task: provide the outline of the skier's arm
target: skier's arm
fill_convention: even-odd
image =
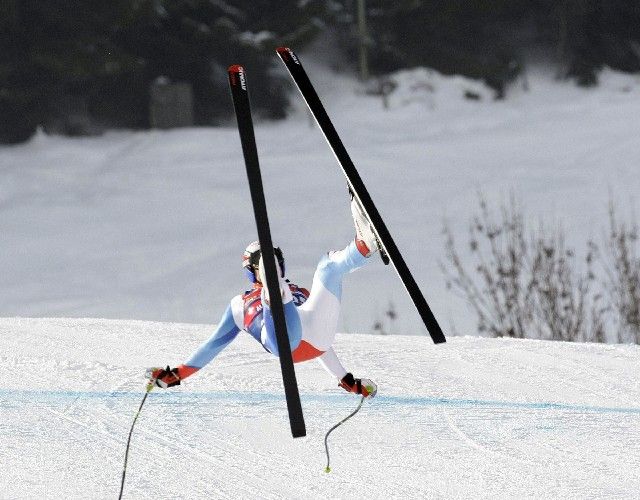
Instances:
[[[201,345],[184,364],[178,367],[178,374],[181,380],[193,374],[213,360],[227,345],[232,342],[240,331],[240,329],[237,325],[234,316],[234,302],[237,302],[235,297],[225,311],[215,331],[208,340]]]

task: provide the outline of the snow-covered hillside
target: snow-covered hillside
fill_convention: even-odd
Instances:
[[[339,335],[336,346],[346,365],[356,373],[378,381],[380,394],[330,437],[333,472],[326,474],[323,440],[327,429],[354,409],[358,398],[346,393],[313,361],[296,366],[309,436],[294,441],[290,436],[277,361],[247,336],[241,336],[211,364],[177,389],[153,391],[134,430],[124,498],[494,498],[639,498],[640,484],[640,347],[469,338],[455,338],[438,347],[422,336]],[[89,319],[1,319],[0,324],[0,363],[4,370],[0,385],[0,498],[116,498],[119,488],[126,437],[143,394],[144,367],[181,361],[211,332],[212,326]]]
[[[99,317],[206,323],[217,322],[228,300],[246,286],[240,267],[240,254],[256,234],[237,130],[229,127],[143,132],[110,132],[101,137],[73,139],[38,135],[26,145],[0,148],[0,235],[0,315]],[[570,243],[582,248],[588,237],[597,237],[606,225],[608,190],[618,199],[624,217],[640,189],[640,84],[636,77],[604,72],[599,88],[585,90],[535,74],[529,75],[529,93],[513,87],[506,102],[494,102],[488,89],[477,83],[420,69],[396,74],[398,88],[390,97],[390,109],[384,111],[380,99],[365,95],[355,82],[305,61],[307,69],[391,232],[446,332],[454,322],[461,333],[475,333],[475,322],[464,302],[447,292],[438,261],[444,259],[442,221],[446,215],[461,243],[465,239],[468,219],[475,209],[477,189],[495,203],[512,191],[521,199],[528,214],[564,224]],[[344,245],[353,235],[344,179],[318,128],[312,126],[300,98],[294,96],[295,111],[287,121],[258,123],[256,130],[274,239],[284,249],[290,279],[308,287],[317,260],[324,251]],[[386,329],[395,333],[420,334],[419,319],[393,271],[375,257],[369,267],[347,278],[342,331],[368,332],[392,302],[399,318]],[[467,90],[483,97],[480,101],[464,100]]]

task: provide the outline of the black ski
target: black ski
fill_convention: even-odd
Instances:
[[[282,374],[292,434],[294,438],[306,435],[305,425],[295,373],[289,342],[279,285],[262,181],[260,171],[247,87],[246,72],[241,65],[233,65],[228,68],[229,83],[236,115],[249,184],[266,278],[266,285],[269,292],[271,310],[275,328]]]
[[[291,49],[284,47],[279,47],[277,53],[288,70],[325,137],[345,175],[350,189],[370,220],[383,251],[393,264],[409,295],[413,301],[431,337],[436,344],[446,342],[444,334],[383,221],[368,192],[322,104],[299,59]]]

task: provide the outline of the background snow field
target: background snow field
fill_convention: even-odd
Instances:
[[[243,334],[210,365],[174,390],[152,392],[134,431],[124,498],[576,498],[639,498],[640,484],[640,347],[458,337],[439,347],[420,336],[339,335],[335,346],[348,367],[379,382],[379,395],[329,438],[333,471],[326,475],[323,439],[327,430],[356,407],[359,398],[345,393],[314,361],[296,366],[309,436],[294,441],[290,436],[278,362]],[[86,319],[1,319],[0,324],[0,432],[0,498],[115,498],[118,492],[127,433],[144,391],[143,368],[182,361],[212,330],[213,326]]]
[[[139,132],[110,132],[101,137],[72,139],[39,135],[27,144],[0,148],[0,233],[4,242],[0,254],[0,316],[99,317],[199,323],[217,322],[231,297],[248,286],[240,267],[242,250],[257,237],[236,125],[225,127]],[[478,189],[496,206],[513,191],[536,227],[538,217],[565,227],[569,245],[583,251],[588,237],[598,238],[606,227],[609,190],[620,205],[620,216],[628,216],[640,190],[640,84],[638,77],[604,71],[598,88],[586,90],[553,81],[551,75],[528,74],[530,92],[513,87],[506,101],[495,102],[484,85],[464,78],[443,76],[423,69],[400,72],[394,77],[399,85],[385,111],[380,100],[363,94],[357,83],[304,60],[308,72],[391,233],[445,332],[476,333],[476,323],[465,303],[447,290],[438,262],[444,259],[443,219],[446,215],[461,246],[466,241],[467,221],[476,210]],[[318,128],[311,124],[301,98],[292,95],[293,113],[287,121],[257,123],[256,133],[274,242],[284,248],[289,278],[302,286],[309,286],[317,261],[324,252],[345,246],[354,233],[344,178]],[[399,316],[388,332],[418,335],[420,320],[394,272],[374,257],[369,266],[345,279],[342,331],[369,332],[392,301]],[[463,100],[465,90],[482,95],[482,101]]]

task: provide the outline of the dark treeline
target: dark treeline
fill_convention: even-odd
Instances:
[[[428,66],[447,74],[457,73],[484,80],[501,95],[506,85],[522,71],[528,54],[544,54],[546,63],[556,65],[558,77],[575,79],[580,86],[597,84],[597,73],[605,65],[624,71],[635,72],[640,70],[640,2],[636,0],[463,0],[433,1],[399,0],[392,2],[381,0],[367,0],[369,7],[372,63],[375,71],[385,72],[403,67]]]
[[[285,117],[287,105],[285,73],[274,71],[273,48],[284,43],[300,49],[321,35],[338,39],[345,55],[356,61],[359,45],[366,44],[371,74],[378,75],[405,67],[428,66],[448,74],[456,73],[485,80],[501,98],[507,86],[525,67],[528,53],[544,54],[547,63],[556,65],[558,77],[573,78],[581,85],[596,85],[598,71],[604,66],[631,72],[640,71],[640,2],[636,0],[428,0],[366,0],[367,37],[363,38],[357,28],[357,0],[109,0],[0,0],[0,143],[20,142],[30,137],[38,126],[65,134],[83,134],[106,127],[148,128],[150,86],[160,77],[176,82],[189,82],[193,90],[195,124],[217,124],[232,113],[227,97],[226,66],[240,61],[250,71],[252,98],[256,114],[275,119]],[[80,115],[88,120],[79,122],[71,118]]]

